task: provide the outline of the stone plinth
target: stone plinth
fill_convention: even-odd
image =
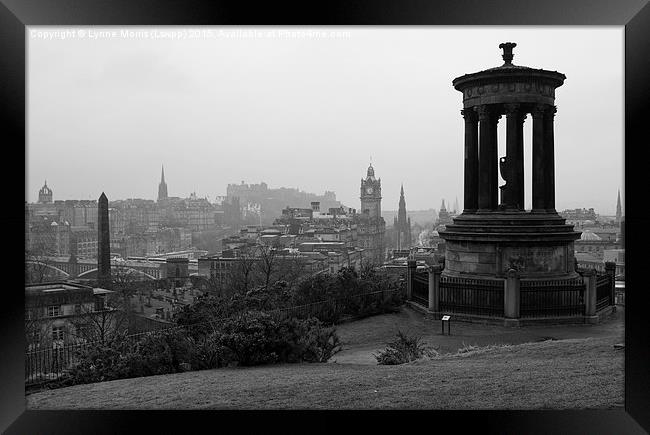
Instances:
[[[440,237],[446,241],[445,267],[443,274],[447,276],[490,277],[505,277],[509,269],[517,270],[521,278],[563,279],[576,277],[573,244],[580,236],[580,232],[573,231],[573,226],[565,224],[565,220],[557,214],[546,213],[542,215],[523,212],[494,212],[481,214],[463,214],[454,219],[454,224],[448,225],[444,231],[440,231]]]

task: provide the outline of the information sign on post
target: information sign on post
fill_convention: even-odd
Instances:
[[[442,333],[444,336],[444,328],[445,322],[447,323],[448,327],[448,335],[450,335],[450,316],[448,315],[444,315],[441,320],[442,320],[441,325],[442,323]]]

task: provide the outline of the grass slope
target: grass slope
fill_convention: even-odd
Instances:
[[[622,407],[624,383],[623,350],[614,349],[613,344],[622,342],[619,336],[571,339],[482,348],[476,351],[447,355],[399,366],[384,366],[356,364],[290,364],[249,368],[218,369],[82,385],[31,394],[27,398],[27,409],[196,409],[323,408],[330,409],[353,408],[511,409],[552,408],[568,409]]]

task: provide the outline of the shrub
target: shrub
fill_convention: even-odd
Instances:
[[[248,311],[225,321],[217,331],[196,342],[193,363],[198,368],[215,368],[233,364],[248,366],[285,362],[325,362],[340,349],[340,342],[334,327],[326,327],[317,318],[302,319],[290,318],[278,320],[266,313],[257,311]]]
[[[397,365],[413,361],[423,357],[429,357],[434,356],[436,352],[421,342],[421,337],[410,337],[400,331],[398,331],[396,340],[388,344],[388,346],[384,351],[380,351],[375,357],[380,365]]]
[[[312,317],[307,319],[301,320],[293,318],[283,321],[284,334],[290,341],[291,347],[291,351],[284,361],[289,362],[327,362],[334,354],[340,350],[340,341],[338,336],[334,327],[326,327],[318,318]]]
[[[180,325],[188,327],[188,334],[195,339],[200,339],[211,333],[217,327],[214,323],[233,316],[249,311],[255,311],[272,310],[290,306],[291,293],[288,288],[286,282],[279,281],[268,288],[262,288],[251,290],[244,294],[236,293],[227,297],[223,296],[207,295],[198,297],[194,303],[184,306],[174,317],[175,322]]]
[[[175,373],[181,371],[180,363],[189,362],[192,358],[192,343],[182,331],[176,330],[158,332],[157,333],[144,335],[135,345],[134,351],[130,353],[127,362],[130,372],[130,377],[156,375],[160,374]]]
[[[248,366],[278,362],[278,352],[284,347],[281,339],[278,335],[279,325],[269,314],[257,311],[247,311],[225,321],[221,326],[220,335],[216,338],[219,345],[229,349],[238,365]]]
[[[78,362],[72,366],[54,386],[57,387],[71,385],[106,381],[127,378],[179,372],[181,363],[191,361],[193,351],[191,342],[181,331],[174,330],[154,333],[145,335],[138,340],[131,339],[122,334],[116,336],[102,343],[91,343],[87,346],[80,349],[77,354]]]
[[[219,368],[226,366],[235,359],[231,350],[222,344],[220,340],[221,336],[220,332],[213,332],[196,340],[192,340],[193,346],[193,350],[191,362],[192,369],[198,370]]]
[[[345,315],[356,317],[363,317],[376,314],[395,311],[396,307],[404,303],[405,295],[403,285],[383,271],[365,267],[359,274],[353,269],[343,268],[336,274],[321,274],[307,278],[300,282],[293,292],[292,301],[294,305],[299,305],[325,301],[330,301],[318,308],[314,315],[322,321],[329,324],[337,323]],[[378,293],[370,296],[361,296],[373,292]]]
[[[131,377],[131,371],[129,366],[129,362],[132,357],[134,350],[131,342],[126,339],[124,334],[119,334],[102,343],[93,343],[88,346],[83,348],[77,353],[78,363],[73,366],[61,380],[65,384],[74,384],[98,382]]]

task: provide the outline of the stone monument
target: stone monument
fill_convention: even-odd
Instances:
[[[555,211],[554,144],[555,89],[562,85],[566,77],[560,72],[519,66],[512,63],[515,43],[507,42],[499,45],[503,50],[504,65],[459,77],[452,81],[454,88],[463,93],[463,108],[461,112],[465,122],[464,155],[464,211],[438,234],[446,241],[445,268],[442,276],[489,278],[506,278],[508,270],[514,269],[521,278],[550,280],[576,278],[573,243],[581,235]],[[524,210],[524,145],[523,124],[528,114],[532,115],[532,210]],[[506,132],[505,156],[499,157],[497,143],[497,124],[505,114]],[[499,171],[506,184],[498,187]]]
[[[111,284],[110,240],[109,221],[108,199],[103,191],[98,201],[98,222],[97,226],[98,230],[98,239],[97,274],[99,285],[105,288],[110,288]]]

